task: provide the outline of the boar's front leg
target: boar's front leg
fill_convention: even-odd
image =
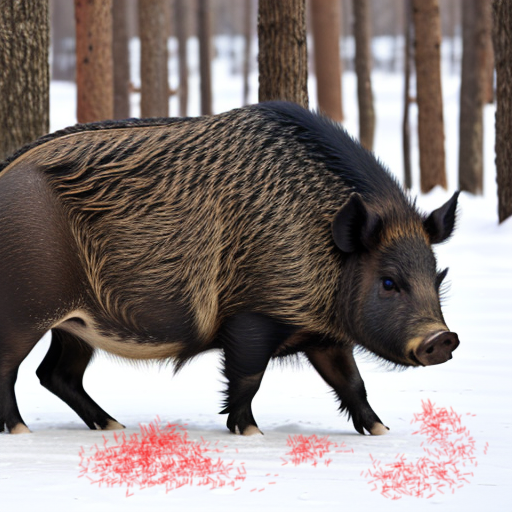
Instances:
[[[265,370],[272,355],[277,347],[289,334],[293,329],[286,326],[265,315],[253,313],[240,313],[228,319],[221,328],[219,335],[219,339],[224,351],[224,374],[228,381],[226,395],[225,408],[220,414],[228,414],[227,426],[231,432],[244,435],[250,435],[260,433],[253,415],[251,407],[251,402],[259,388]]]
[[[347,411],[352,419],[355,428],[360,434],[364,434],[364,429],[373,435],[385,434],[389,429],[382,424],[382,422],[369,405],[364,384],[353,356],[352,347],[340,347],[339,346],[320,349],[309,349],[305,351],[310,362],[323,378],[334,390],[340,401],[340,411]]]

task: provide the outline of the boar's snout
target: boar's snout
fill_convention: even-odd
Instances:
[[[459,343],[458,335],[456,333],[448,331],[442,331],[426,337],[418,346],[414,351],[414,355],[421,365],[426,366],[444,363],[452,358],[452,352],[458,347]]]

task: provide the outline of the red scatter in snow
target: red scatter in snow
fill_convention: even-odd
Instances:
[[[287,442],[287,446],[291,447],[291,450],[285,454],[291,459],[283,458],[283,466],[291,462],[296,466],[303,463],[311,463],[312,466],[316,467],[320,459],[327,453],[329,453],[331,448],[346,448],[345,442],[340,445],[329,440],[329,436],[319,437],[312,435],[308,437],[301,435],[288,436]],[[353,449],[348,450],[336,450],[336,453],[348,452],[353,453]],[[332,459],[327,459],[323,462],[327,467],[332,461]]]
[[[422,412],[415,415],[411,423],[420,423],[420,428],[412,434],[420,434],[427,437],[426,446],[421,442],[425,455],[421,457],[415,462],[408,462],[404,454],[397,454],[395,462],[382,465],[381,461],[377,460],[370,455],[372,466],[364,475],[370,479],[368,483],[373,485],[372,490],[379,490],[383,496],[396,500],[404,496],[410,496],[430,498],[437,493],[443,494],[449,490],[453,492],[465,483],[469,483],[468,477],[474,476],[472,472],[468,471],[467,466],[476,466],[475,447],[475,441],[468,429],[461,424],[461,417],[452,409],[438,408],[429,400],[426,402],[422,401]]]
[[[212,489],[225,486],[234,486],[245,480],[246,472],[243,463],[236,468],[233,461],[228,463],[219,458],[213,459],[209,454],[223,453],[217,447],[211,448],[205,440],[198,442],[189,440],[187,432],[183,426],[170,424],[161,425],[158,419],[146,426],[140,425],[140,433],[133,433],[128,439],[123,431],[120,435],[113,433],[115,444],[109,446],[109,440],[104,436],[103,446],[94,445],[89,451],[93,453],[87,457],[83,447],[79,454],[81,471],[79,477],[86,477],[93,483],[109,487],[118,486],[127,486],[126,496],[131,496],[133,490],[162,484],[167,492],[185,485],[200,485],[208,486]]]

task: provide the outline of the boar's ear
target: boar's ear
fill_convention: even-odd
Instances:
[[[451,235],[454,229],[456,217],[457,200],[460,192],[458,191],[454,193],[451,199],[442,206],[434,211],[425,219],[423,223],[432,245],[446,241]]]
[[[380,218],[368,211],[365,205],[358,194],[352,193],[344,205],[339,209],[334,218],[331,226],[333,238],[336,245],[341,251],[348,253],[370,248],[378,242],[378,238],[381,228],[381,222]]]

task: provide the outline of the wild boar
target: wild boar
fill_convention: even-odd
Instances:
[[[79,125],[44,137],[27,146],[0,165],[0,427],[14,433],[29,432],[17,407],[14,389],[18,367],[46,331],[53,331],[50,349],[36,372],[42,384],[68,404],[91,429],[123,428],[88,396],[81,383],[94,350],[101,349],[128,359],[174,360],[177,369],[191,358],[209,349],[221,349],[227,386],[224,413],[228,414],[227,425],[232,432],[248,435],[259,431],[250,406],[270,359],[302,354],[330,385],[359,433],[383,434],[387,429],[368,403],[365,388],[352,353],[359,346],[399,366],[425,366],[447,362],[460,341],[444,324],[438,292],[446,271],[439,272],[431,245],[446,241],[453,232],[458,194],[428,216],[421,214],[383,165],[337,124],[290,103],[271,102],[238,109],[218,115],[194,118],[134,120]]]

